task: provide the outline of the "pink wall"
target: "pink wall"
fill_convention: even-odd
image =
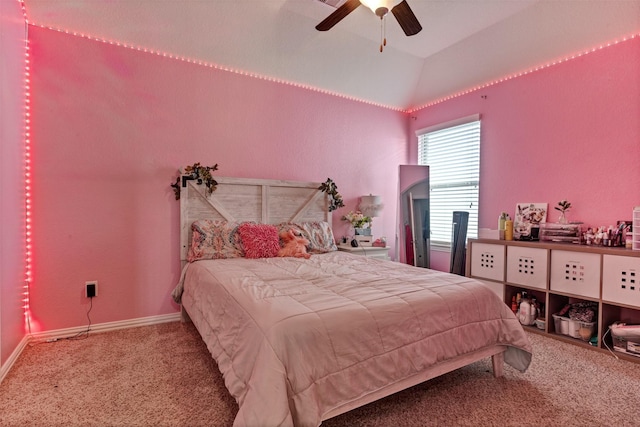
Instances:
[[[617,220],[631,219],[633,206],[640,205],[640,37],[524,76],[509,80],[413,113],[410,122],[410,155],[415,163],[417,141],[414,131],[427,126],[477,113],[482,115],[481,175],[479,225],[484,228],[497,228],[497,220],[501,211],[513,213],[518,202],[547,202],[550,208],[549,221],[557,221],[559,213],[553,209],[559,200],[568,199],[574,206],[568,213],[568,219],[595,226],[615,224]]]
[[[178,168],[194,163],[219,164],[218,176],[229,176],[318,181],[332,177],[348,204],[333,216],[337,236],[346,231],[340,216],[354,208],[360,194],[381,194],[385,203],[384,216],[374,224],[375,234],[393,237],[398,164],[406,161],[407,120],[406,114],[286,85],[278,84],[35,27],[30,29],[33,60],[33,130],[35,174],[35,278],[32,299],[33,315],[43,331],[85,325],[88,300],[83,296],[85,280],[99,280],[99,295],[94,301],[91,318],[94,323],[131,319],[175,312],[179,308],[170,300],[170,293],[179,278],[178,229],[179,206],[170,187]]]
[[[629,217],[640,190],[639,112],[640,40],[631,41],[419,111],[410,121],[405,114],[285,85],[260,80],[38,28],[30,28],[34,72],[33,93],[35,184],[35,282],[32,292],[33,313],[43,331],[86,324],[87,301],[82,295],[85,280],[99,280],[99,293],[91,314],[95,324],[175,312],[169,295],[178,277],[178,206],[169,187],[177,168],[198,161],[207,164],[220,163],[219,175],[324,181],[329,176],[337,182],[348,204],[336,217],[355,207],[357,196],[370,193],[381,194],[385,204],[384,216],[374,224],[374,232],[394,241],[398,165],[415,155],[414,130],[478,112],[483,116],[480,227],[494,227],[500,210],[513,211],[516,202],[545,201],[552,205],[566,197],[575,205],[569,217],[600,225]],[[346,226],[336,219],[336,235],[342,235]]]
[[[0,308],[0,367],[3,366],[25,335],[23,317],[24,267],[25,250],[24,237],[24,163],[23,126],[25,98],[24,89],[25,22],[19,3],[15,1],[10,2],[0,1],[0,55],[2,63],[0,70],[0,81],[2,85],[0,92],[0,115],[2,122],[0,126]]]

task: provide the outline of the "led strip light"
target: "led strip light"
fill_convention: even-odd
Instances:
[[[168,58],[175,59],[211,68],[271,82],[283,84],[345,99],[406,113],[413,113],[417,111],[503,82],[554,66],[568,61],[600,50],[640,36],[640,33],[630,35],[569,56],[517,73],[512,74],[456,93],[430,102],[420,106],[403,109],[398,107],[393,107],[319,88],[313,86],[262,75],[204,61],[189,58],[139,46],[135,46],[122,42],[104,39],[73,31],[70,31],[39,24],[32,24],[39,27],[113,45],[127,48]]]
[[[388,106],[327,90],[304,84],[262,75],[255,73],[241,70],[205,61],[190,58],[174,54],[140,46],[135,46],[127,43],[111,40],[104,39],[94,36],[35,23],[30,24],[46,29],[84,38],[91,40],[152,54],[164,57],[211,68],[244,76],[295,87],[341,98],[397,111],[404,112],[401,108]]]
[[[33,272],[32,268],[33,262],[32,229],[32,174],[31,151],[31,114],[30,101],[31,103],[30,82],[31,64],[28,31],[28,20],[24,1],[20,0],[23,15],[25,23],[25,37],[24,41],[25,45],[24,58],[24,131],[24,188],[25,230],[24,234],[25,242],[25,262],[23,298],[22,297],[25,328],[31,334],[30,291],[30,286],[33,280]]]
[[[421,106],[405,110],[408,113],[412,113],[425,108],[477,91],[515,78],[520,77],[569,61],[600,50],[635,38],[640,36],[640,33],[622,37],[621,39],[612,41],[573,55],[568,56],[522,72],[517,73],[480,85],[474,87],[433,101]]]

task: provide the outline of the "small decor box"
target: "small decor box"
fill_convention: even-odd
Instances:
[[[370,235],[355,235],[354,238],[358,243],[359,246],[372,246],[373,244],[374,238]]]
[[[581,224],[571,224],[549,223],[540,223],[540,241],[560,242],[581,244],[582,229]]]
[[[355,235],[370,236],[372,235],[372,231],[371,228],[356,228],[358,227],[354,228]]]

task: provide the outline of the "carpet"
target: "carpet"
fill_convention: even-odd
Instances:
[[[231,426],[238,407],[224,386],[222,376],[192,324],[174,322],[108,332],[90,334],[86,339],[62,340],[51,343],[33,343],[26,347],[0,386],[0,426]],[[323,426],[633,426],[640,425],[640,364],[617,359],[609,354],[580,347],[534,333],[528,333],[534,350],[533,362],[527,372],[521,373],[505,365],[505,376],[497,379],[492,376],[490,359],[473,364],[324,422]]]

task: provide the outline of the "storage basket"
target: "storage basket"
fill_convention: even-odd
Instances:
[[[596,322],[586,322],[578,321],[578,337],[584,341],[590,341],[593,336],[594,336],[595,332],[595,328]]]
[[[555,314],[553,314],[554,324],[556,333],[587,341],[591,339],[595,332],[595,328],[596,322],[586,322],[575,320]]]

